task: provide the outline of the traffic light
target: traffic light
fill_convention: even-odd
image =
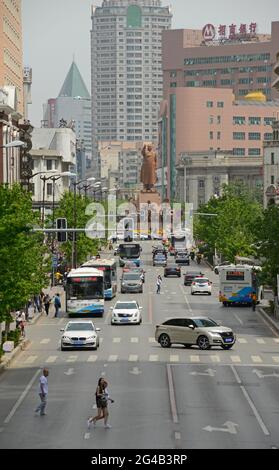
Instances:
[[[56,220],[57,238],[58,242],[66,242],[67,240],[67,232],[59,232],[59,229],[67,229],[67,219],[65,218],[60,218],[56,219]]]

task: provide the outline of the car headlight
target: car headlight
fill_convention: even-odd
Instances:
[[[96,340],[96,336],[92,336],[86,339],[93,341],[91,340]]]
[[[71,339],[67,336],[62,336],[62,340],[69,340]]]
[[[209,332],[211,335],[220,337],[222,335],[219,333],[215,332],[211,331],[213,332],[210,331]]]

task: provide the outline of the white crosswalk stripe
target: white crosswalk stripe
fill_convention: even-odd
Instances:
[[[179,362],[179,355],[170,355],[170,362]]]
[[[98,357],[97,355],[90,355],[87,360],[87,362],[96,362]]]
[[[132,337],[130,340],[131,343],[138,343],[139,342],[139,338],[135,337]]]
[[[220,357],[217,355],[211,355],[210,357],[212,362],[216,362],[214,363],[219,362],[220,362]]]
[[[263,362],[261,358],[262,357],[255,355],[257,356],[252,355],[251,358],[254,363],[261,363]]]
[[[279,356],[272,356],[273,361],[277,363],[279,363]]]
[[[118,357],[117,355],[110,355],[108,358],[108,362],[116,362]]]
[[[247,343],[247,339],[243,338],[237,338],[237,342],[241,343],[242,344],[246,344]]]
[[[156,341],[154,337],[149,337],[149,343],[156,343]]]
[[[42,340],[41,339],[40,344],[47,344],[51,341],[50,340],[49,338],[46,338]]]
[[[194,363],[200,362],[200,356],[196,355],[191,355],[190,357],[190,361]]]
[[[35,362],[35,361],[38,357],[39,356],[35,356],[31,355],[32,356],[28,356],[24,362],[26,364],[30,364],[34,362]]]
[[[154,362],[158,361],[158,355],[149,355],[149,360],[150,362]]]
[[[49,356],[45,362],[48,363],[53,363],[57,360],[58,356]]]
[[[262,338],[256,338],[256,342],[259,344],[266,344],[265,340]]]
[[[275,343],[279,343],[279,338],[273,338],[273,340]]]
[[[240,363],[241,361],[241,360],[240,356],[236,356],[238,355],[234,356],[230,356],[232,362],[235,363]]]
[[[69,356],[66,361],[66,362],[70,362],[68,363],[72,362],[76,362],[78,358],[78,356]]]
[[[120,343],[121,342],[121,338],[119,337],[114,337],[113,339],[113,343]]]
[[[134,362],[138,361],[139,356],[137,355],[132,354],[130,355],[129,356],[128,361],[130,362]]]

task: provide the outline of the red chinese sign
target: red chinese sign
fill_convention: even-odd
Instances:
[[[221,24],[217,29],[220,41],[222,39],[232,40],[235,39],[242,39],[256,34],[257,24],[252,22],[248,25],[243,23],[238,27],[233,23],[229,26]],[[216,29],[212,24],[208,24],[203,27],[202,33],[204,41],[214,41],[216,34]]]

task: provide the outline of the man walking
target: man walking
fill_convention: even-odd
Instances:
[[[157,280],[157,294],[160,294],[162,279],[160,275],[158,275]]]
[[[60,295],[61,294],[57,293],[54,299],[55,313],[55,317],[58,317],[59,309],[61,308],[61,304]]]
[[[51,299],[49,295],[50,294],[46,294],[44,297],[43,303],[44,303],[45,310],[47,317],[49,313],[49,310]]]
[[[36,413],[40,412],[40,416],[42,416],[46,415],[45,410],[47,404],[48,388],[48,381],[47,376],[48,378],[49,373],[48,369],[44,368],[43,370],[43,374],[40,378],[39,385],[39,394],[41,402],[40,403],[36,409],[35,412]]]

